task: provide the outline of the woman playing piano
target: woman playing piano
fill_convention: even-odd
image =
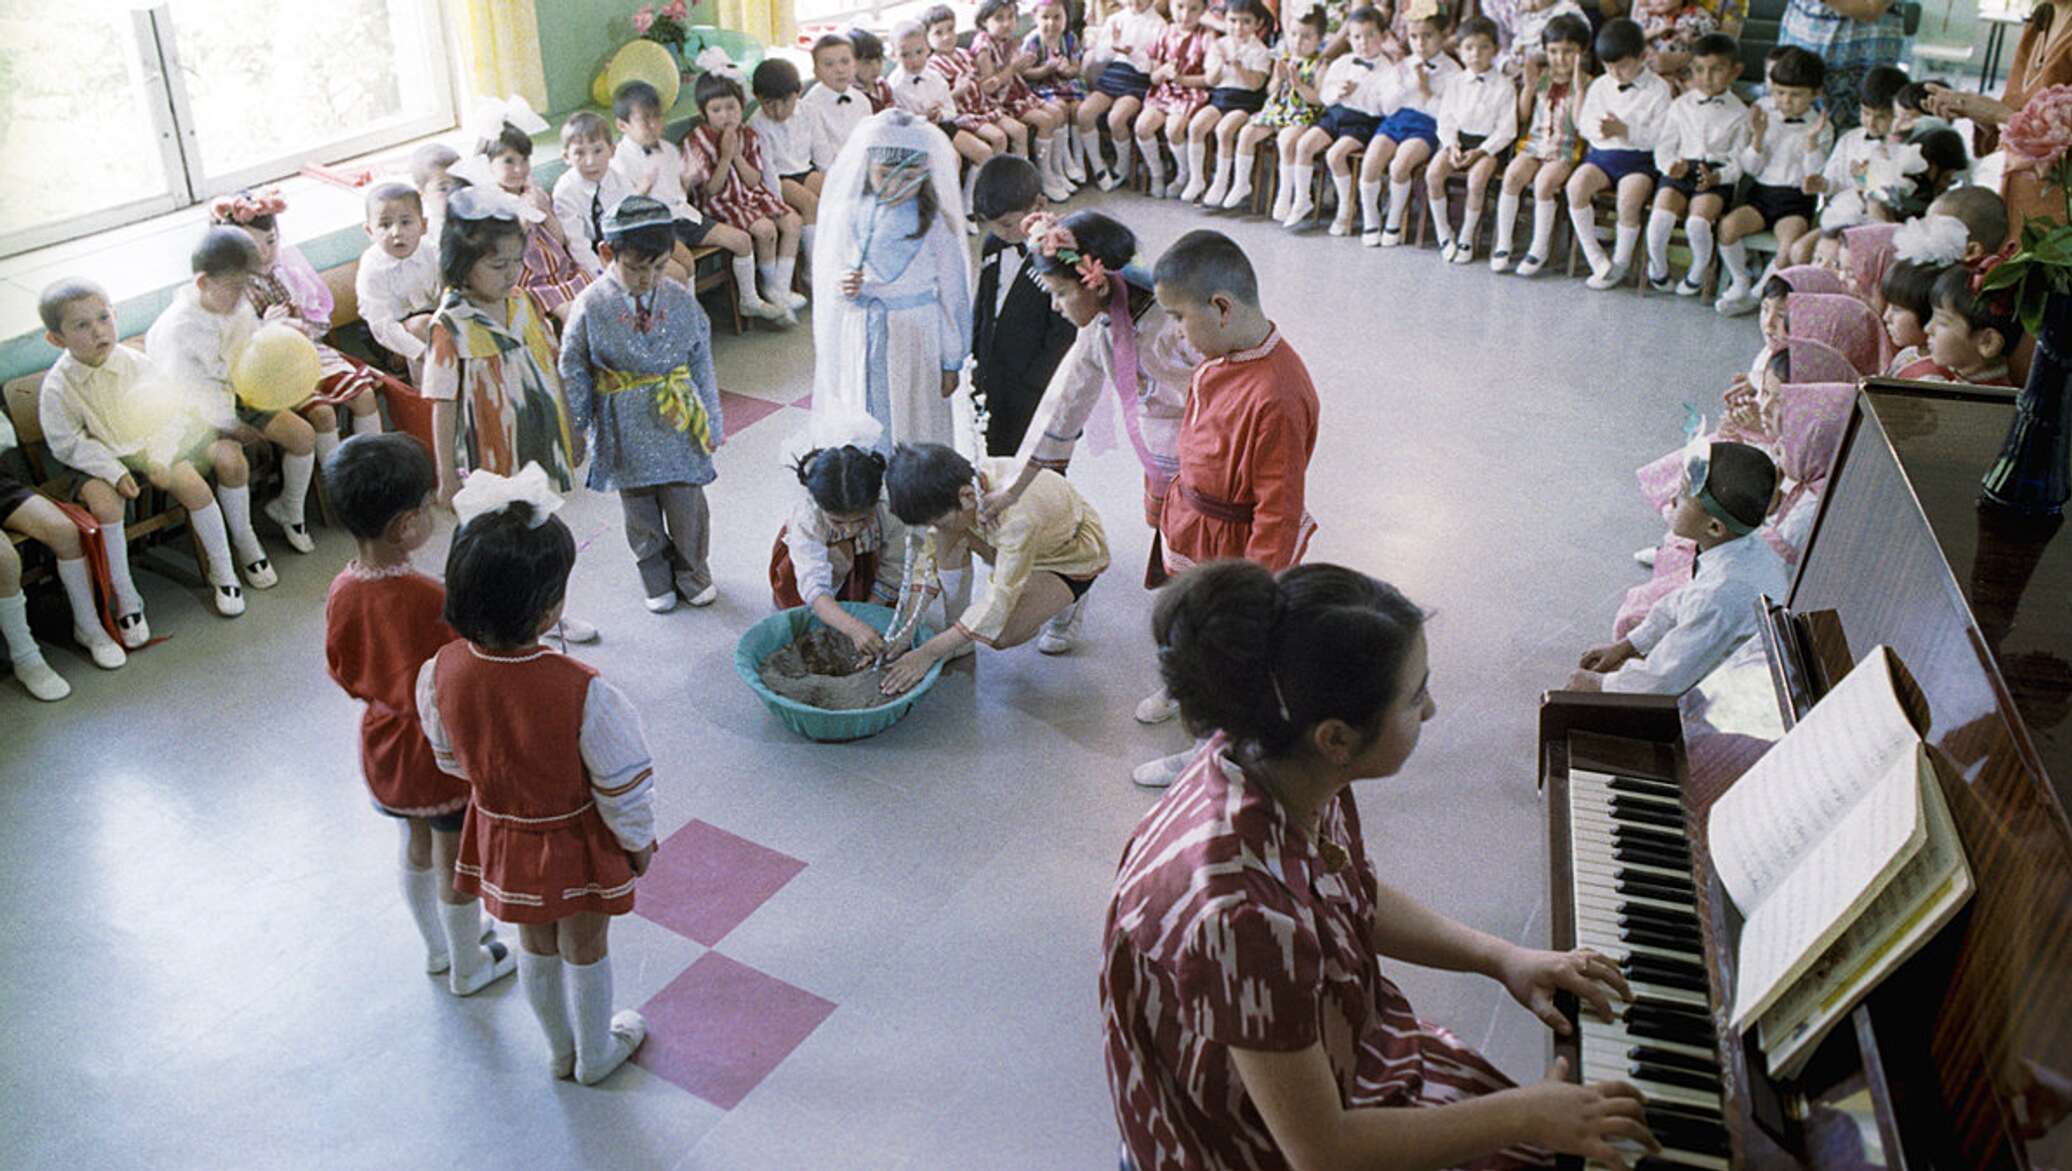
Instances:
[[[1160,596],[1153,621],[1164,679],[1188,726],[1209,741],[1138,827],[1124,852],[1106,922],[1101,988],[1107,1069],[1124,1145],[1123,1167],[1146,1171],[1271,1167],[1509,1168],[1550,1163],[1550,1152],[1575,1153],[1621,1168],[1628,1153],[1652,1147],[1638,1091],[1622,1083],[1571,1084],[1561,1063],[1541,1083],[1521,1088],[1444,1030],[1420,1021],[1381,967],[1382,958],[1490,976],[1557,1031],[1570,1028],[1552,1001],[1565,990],[1604,1015],[1628,989],[1613,961],[1589,951],[1534,952],[1451,921],[1379,881],[1365,851],[1351,783],[1396,774],[1416,746],[1421,724],[1434,714],[1421,612],[1390,586],[1337,565],[1300,565],[1275,576],[1250,562],[1217,562],[1192,570]]]

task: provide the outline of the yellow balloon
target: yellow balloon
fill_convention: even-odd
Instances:
[[[681,79],[676,60],[662,44],[642,38],[633,41],[617,50],[593,85],[592,97],[600,105],[609,106],[618,88],[628,82],[638,80],[654,86],[660,96],[662,112],[666,115],[674,106],[679,94]]]
[[[321,362],[314,343],[298,328],[278,322],[259,327],[232,364],[231,385],[240,400],[255,410],[276,411],[291,409],[311,397],[321,377]]]

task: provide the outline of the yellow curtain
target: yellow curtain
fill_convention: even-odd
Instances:
[[[769,48],[790,47],[796,36],[795,7],[793,0],[711,0],[710,8],[695,14],[696,18],[709,19],[719,27],[743,32],[754,37]]]
[[[539,112],[549,108],[534,0],[461,0],[462,58],[471,92],[477,96],[522,96]]]

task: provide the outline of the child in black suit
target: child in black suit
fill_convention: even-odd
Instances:
[[[1027,268],[1023,219],[1043,205],[1042,180],[1035,166],[1023,158],[1002,155],[987,161],[976,176],[973,202],[976,216],[985,228],[973,315],[973,388],[984,397],[988,417],[985,436],[986,454],[997,457],[1014,457],[1055,370],[1076,337],[1076,328],[1053,308],[1049,295]]]

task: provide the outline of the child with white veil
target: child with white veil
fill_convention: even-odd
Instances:
[[[936,443],[974,449],[958,442],[951,400],[971,345],[970,275],[956,151],[938,127],[894,108],[869,117],[843,147],[822,190],[814,279],[816,370],[813,411],[862,411],[884,427],[876,448],[888,456],[896,444]]]

